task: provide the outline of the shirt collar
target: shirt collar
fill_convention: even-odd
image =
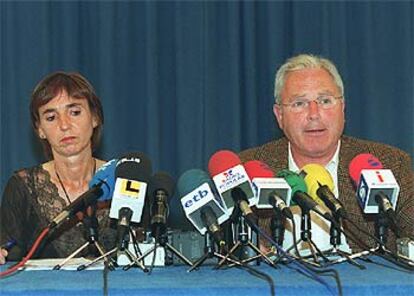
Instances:
[[[329,172],[336,171],[339,163],[340,140],[338,140],[338,143],[337,148],[335,153],[331,159],[325,166],[325,167]],[[289,170],[293,171],[294,172],[299,172],[300,169],[298,167],[296,163],[293,158],[291,150],[291,145],[289,141],[288,146],[288,164]]]

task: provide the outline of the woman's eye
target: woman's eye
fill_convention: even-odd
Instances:
[[[46,116],[45,120],[46,118],[46,122],[47,121],[51,122],[52,121],[55,119],[55,116],[53,115],[49,116]]]
[[[81,110],[75,109],[77,110],[72,110],[70,111],[71,115],[76,116],[80,115],[81,114]]]

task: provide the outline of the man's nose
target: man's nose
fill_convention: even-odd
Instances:
[[[311,119],[315,119],[320,117],[320,111],[318,103],[314,100],[315,101],[310,101],[308,107],[308,118]]]

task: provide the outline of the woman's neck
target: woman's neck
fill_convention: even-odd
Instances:
[[[79,155],[71,157],[67,157],[63,158],[58,156],[54,158],[53,164],[53,168],[62,181],[69,184],[73,185],[80,184],[78,185],[84,184],[85,181],[89,182],[95,172],[96,168],[96,161],[91,154],[88,155]]]

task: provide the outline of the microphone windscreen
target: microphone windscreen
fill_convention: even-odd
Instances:
[[[286,170],[282,170],[277,173],[277,177],[281,177],[284,178],[292,190],[292,196],[293,196],[298,192],[307,192],[307,187],[305,182],[303,178],[298,174],[289,170],[285,169]]]
[[[208,165],[208,170],[211,176],[215,176],[237,165],[241,164],[241,161],[238,155],[233,152],[229,150],[220,150],[213,154],[210,159]]]
[[[160,190],[160,189],[165,191],[170,198],[173,195],[175,187],[175,183],[173,178],[166,172],[162,171],[158,172],[152,176],[149,182],[149,193],[152,195],[155,191]]]
[[[208,174],[204,171],[200,169],[190,169],[184,173],[180,176],[177,182],[177,191],[180,197],[182,197],[186,195],[204,183],[211,183],[211,180]]]
[[[103,192],[102,196],[97,200],[108,200],[112,198],[114,188],[115,180],[115,173],[116,165],[118,161],[117,159],[112,159],[104,164],[97,170],[89,183],[89,188],[100,184],[101,188]]]
[[[307,187],[307,192],[312,198],[320,204],[323,204],[318,195],[317,192],[320,186],[318,185],[326,185],[332,193],[334,190],[334,183],[333,179],[331,175],[322,165],[316,164],[308,164],[302,167],[300,175],[304,178],[305,183]]]
[[[271,178],[275,177],[273,172],[267,164],[261,161],[257,160],[252,160],[244,163],[244,167],[251,181],[255,178]]]
[[[133,152],[125,155],[120,158],[116,167],[115,172],[115,178],[122,178],[144,182],[147,184],[152,173],[152,168],[150,159],[142,152]]]
[[[379,159],[374,156],[374,155],[367,153],[362,153],[353,158],[349,165],[349,174],[355,186],[358,186],[360,179],[361,171],[364,169],[381,169],[384,167],[383,166]]]

